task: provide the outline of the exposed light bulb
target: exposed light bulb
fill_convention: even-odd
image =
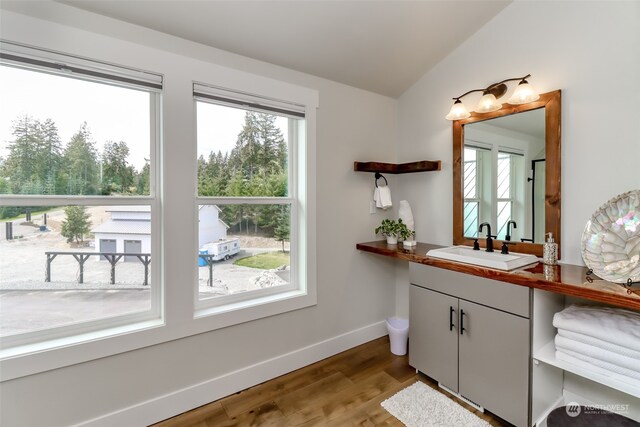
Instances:
[[[464,119],[470,117],[470,113],[461,101],[458,98],[453,105],[450,111],[445,118],[448,120],[457,120]]]
[[[486,113],[496,111],[502,108],[502,104],[499,103],[494,95],[490,93],[485,93],[480,100],[478,106],[475,111],[482,113]]]

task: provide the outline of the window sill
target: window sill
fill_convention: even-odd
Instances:
[[[194,319],[199,322],[206,323],[209,331],[225,327],[287,312],[311,306],[316,304],[316,297],[303,290],[291,290],[261,297],[213,307],[204,307],[196,310],[194,314]]]
[[[161,319],[155,319],[66,337],[0,349],[0,381],[5,381],[92,360],[142,347],[152,343],[131,347],[137,340],[129,338],[160,329],[165,324]]]
[[[73,365],[186,337],[311,306],[316,304],[316,294],[296,290],[217,307],[204,308],[197,311],[192,321],[185,324],[180,322],[175,326],[166,324],[161,320],[151,320],[37,343],[0,349],[0,382],[6,381],[51,370]]]

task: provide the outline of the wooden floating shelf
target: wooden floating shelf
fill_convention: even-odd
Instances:
[[[399,164],[375,162],[354,162],[354,171],[367,172],[377,172],[391,174],[399,174],[434,171],[441,171],[441,161],[431,161],[425,160],[421,161]]]

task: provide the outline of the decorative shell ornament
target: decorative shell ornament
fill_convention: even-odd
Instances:
[[[599,208],[587,223],[582,236],[582,256],[585,263],[595,274],[605,280],[617,283],[626,283],[630,280],[634,282],[640,281],[640,190],[633,190],[617,196],[613,198]]]

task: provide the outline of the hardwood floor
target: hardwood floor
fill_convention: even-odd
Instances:
[[[153,425],[157,427],[171,427],[292,426],[404,426],[380,406],[381,402],[416,381],[421,381],[436,389],[438,384],[422,374],[416,374],[414,369],[410,367],[406,356],[395,356],[390,353],[388,338],[383,337],[303,368]],[[509,424],[488,413],[482,414],[462,402],[457,402],[495,426],[505,426]],[[437,389],[450,397],[448,393]]]

